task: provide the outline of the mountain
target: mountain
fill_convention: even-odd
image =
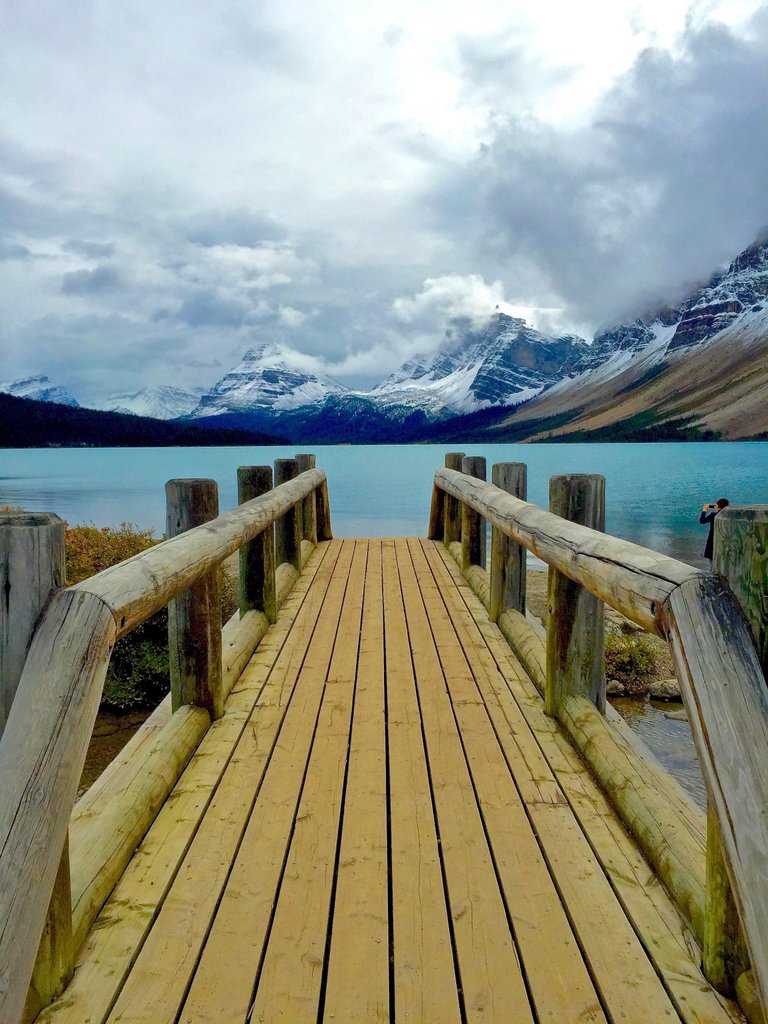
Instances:
[[[768,436],[768,239],[749,246],[731,264],[677,307],[599,334],[593,343],[596,359],[575,376],[560,382],[518,410],[509,410],[486,428],[487,441],[523,437],[533,440],[657,439],[686,437],[735,439]]]
[[[93,410],[30,399],[0,393],[0,448],[57,447],[151,447],[182,446],[257,445],[285,444],[284,438],[242,429],[236,430],[210,428],[193,423],[170,422],[123,414]]]
[[[191,412],[197,406],[205,392],[203,388],[186,389],[173,386],[161,386],[147,386],[137,391],[110,394],[100,407],[106,411],[111,411],[149,417],[164,420],[180,418]]]
[[[523,403],[564,378],[573,374],[590,348],[584,340],[571,335],[553,338],[536,331],[519,318],[497,311],[480,331],[468,329],[448,339],[449,346],[430,357],[410,360],[373,390],[368,397],[382,407],[401,405],[424,411],[427,416],[441,417],[479,410],[491,406],[508,406]]]
[[[282,412],[322,402],[327,396],[344,394],[348,390],[328,377],[297,368],[295,355],[280,345],[265,343],[249,349],[239,364],[230,371],[211,389],[203,395],[193,413],[194,417],[208,417],[231,413],[271,410]]]
[[[52,385],[47,376],[39,375],[3,383],[0,383],[0,393],[9,394],[16,397],[32,399],[37,401],[52,402],[78,409],[79,404],[75,398],[69,394],[65,388],[61,386]]]

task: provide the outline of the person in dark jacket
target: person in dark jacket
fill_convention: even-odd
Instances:
[[[717,514],[723,509],[729,506],[729,500],[726,498],[719,498],[715,504],[708,504],[704,505],[700,518],[700,525],[709,524],[709,530],[705,547],[704,556],[711,561],[713,556],[714,524]]]

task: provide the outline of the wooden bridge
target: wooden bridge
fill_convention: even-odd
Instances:
[[[604,534],[602,477],[553,477],[549,512],[525,502],[525,467],[500,463],[487,484],[482,461],[451,454],[435,476],[428,539],[333,540],[325,474],[305,455],[268,466],[239,470],[239,507],[220,517],[212,481],[170,481],[167,541],[74,587],[62,589],[63,525],[54,516],[10,515],[0,519],[3,654],[0,663],[10,707],[0,752],[0,1024],[131,1022],[353,1022],[703,1024],[763,1021],[768,987],[768,701],[766,694],[765,509],[735,510],[719,517],[717,577]],[[605,703],[602,602],[670,643],[711,801],[706,820]],[[172,692],[81,800],[74,801],[113,643],[168,604]],[[525,550],[531,550],[550,565],[547,638],[525,612]],[[221,628],[218,566],[240,551],[240,610]],[[483,519],[492,525],[490,559]]]

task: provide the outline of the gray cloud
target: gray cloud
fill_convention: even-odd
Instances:
[[[90,241],[79,239],[71,239],[62,246],[64,251],[74,253],[89,258],[100,258],[112,256],[115,251],[115,244]]]
[[[478,253],[511,280],[517,277],[551,303],[561,302],[577,316],[599,324],[641,309],[657,301],[676,299],[751,241],[768,216],[764,182],[768,179],[768,123],[763,115],[768,101],[768,15],[764,10],[752,20],[749,34],[737,36],[721,25],[687,30],[679,53],[648,49],[603,99],[589,124],[572,132],[559,131],[524,118],[502,118],[474,165],[451,172],[434,198],[442,223],[462,223],[474,237]],[[467,74],[482,76],[484,65],[465,64]]]
[[[68,295],[79,294],[95,294],[114,291],[120,287],[122,282],[121,273],[113,266],[100,266],[92,270],[82,269],[64,274],[61,283],[61,292]]]
[[[7,243],[0,241],[0,261],[19,260],[25,261],[33,258],[33,254],[26,246],[14,243]]]

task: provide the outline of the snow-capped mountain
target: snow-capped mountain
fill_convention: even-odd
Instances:
[[[450,338],[450,347],[430,357],[410,360],[373,390],[368,397],[383,406],[406,405],[435,416],[455,415],[498,405],[509,406],[525,402],[560,380],[575,373],[590,348],[583,339],[570,335],[554,339],[535,330],[522,319],[497,311],[481,331],[465,331],[458,339]]]
[[[7,393],[17,397],[66,405],[75,408],[79,407],[77,400],[62,386],[53,385],[47,376],[39,375],[3,383],[0,383],[0,392]]]
[[[768,239],[749,246],[726,268],[674,310],[665,309],[654,316],[612,328],[597,335],[579,374],[561,381],[491,428],[489,437],[523,428],[525,421],[531,425],[526,437],[565,437],[578,431],[593,436],[620,437],[635,429],[651,439],[659,436],[722,437],[732,438],[760,436],[768,432]]]
[[[283,412],[320,403],[328,396],[344,394],[349,390],[325,375],[312,373],[298,367],[295,354],[279,345],[266,343],[253,347],[246,352],[241,362],[224,376],[217,384],[203,395],[193,413],[194,417],[207,417],[230,413],[262,411],[266,409]]]
[[[110,394],[99,407],[105,410],[150,417],[163,420],[169,420],[182,417],[191,412],[198,404],[205,392],[203,388],[186,389],[172,386],[148,386],[137,391]]]

